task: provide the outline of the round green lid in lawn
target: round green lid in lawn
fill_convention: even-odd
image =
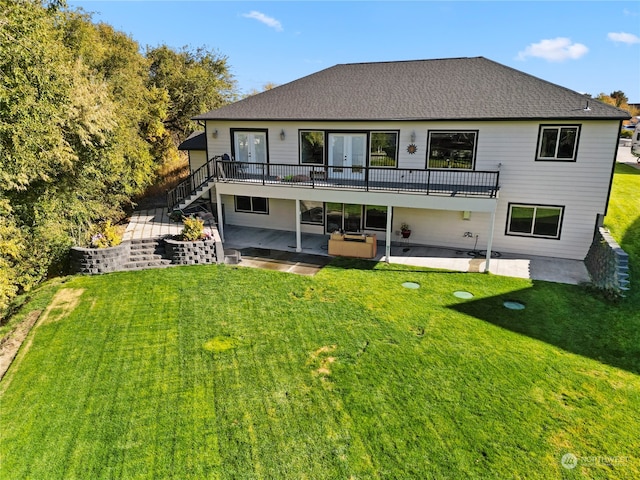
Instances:
[[[519,302],[515,301],[505,301],[503,304],[504,307],[511,310],[521,310],[525,309],[525,305]]]
[[[455,291],[453,294],[455,297],[463,299],[470,299],[474,297],[475,296],[471,293],[466,291]]]
[[[420,288],[420,284],[419,284],[415,282],[406,282],[402,283],[402,285],[403,287],[411,289],[416,289]]]

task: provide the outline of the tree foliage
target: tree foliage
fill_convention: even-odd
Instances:
[[[627,111],[629,112],[631,116],[636,116],[640,115],[640,109],[633,107],[628,104],[628,97],[621,91],[615,91],[608,95],[604,93],[600,93],[597,98],[599,100],[610,105],[612,105]]]
[[[234,81],[228,71],[226,59],[204,49],[175,51],[165,46],[142,53],[137,42],[106,24],[93,22],[89,13],[67,8],[64,1],[20,0],[0,0],[0,317],[12,295],[30,288],[48,275],[62,270],[70,245],[87,242],[96,225],[119,221],[133,201],[154,179],[159,166],[177,154],[176,143],[189,132],[191,116],[234,99]]]
[[[165,124],[172,133],[183,138],[197,128],[191,118],[205,111],[220,107],[235,99],[235,82],[229,72],[227,64],[227,58],[216,53],[208,51],[202,47],[194,49],[184,47],[179,51],[175,51],[164,45],[153,48],[147,48],[146,55],[150,62],[149,86],[166,90],[170,100]]]

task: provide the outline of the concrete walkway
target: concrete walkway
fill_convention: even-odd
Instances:
[[[630,141],[628,145],[619,145],[618,148],[616,160],[619,163],[623,163],[627,165],[631,166],[637,169],[640,169],[639,157],[637,157],[631,154]]]

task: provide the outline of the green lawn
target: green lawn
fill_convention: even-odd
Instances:
[[[170,478],[359,479],[382,478],[640,478],[640,323],[638,294],[613,304],[584,288],[487,275],[456,273],[338,259],[314,277],[226,266],[185,267],[91,277],[74,277],[52,289],[43,289],[23,308],[24,312],[55,295],[18,358],[0,384],[0,478]],[[623,248],[638,244],[627,232],[638,227],[638,217],[624,220],[619,213],[620,189],[637,187],[640,177],[623,170],[617,177],[608,224],[619,226]],[[569,452],[578,457],[576,469],[564,469],[560,459]],[[502,307],[503,300],[523,301],[527,309],[513,312]],[[475,294],[469,301],[454,297],[456,289]],[[419,282],[418,291],[401,287],[404,281]],[[632,253],[633,269],[638,272],[638,250]]]

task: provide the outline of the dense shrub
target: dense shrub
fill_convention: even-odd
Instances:
[[[185,241],[197,241],[203,239],[204,235],[204,222],[200,219],[196,217],[184,217],[183,219],[184,227],[181,234],[181,239]]]

